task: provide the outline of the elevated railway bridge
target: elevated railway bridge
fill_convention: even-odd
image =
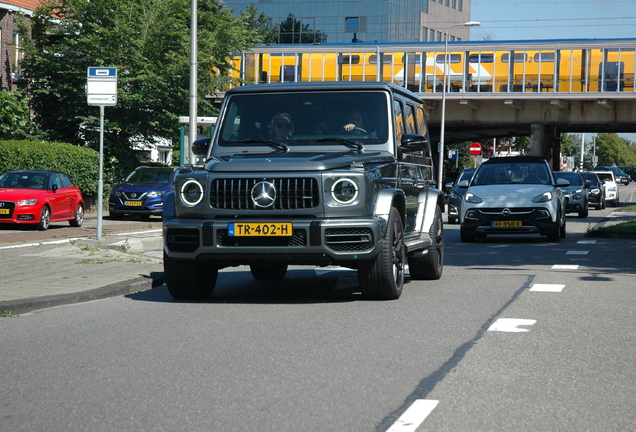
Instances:
[[[563,132],[636,132],[636,90],[634,84],[634,73],[636,69],[636,39],[591,39],[587,40],[502,41],[449,42],[447,52],[444,43],[370,43],[260,46],[232,57],[234,85],[299,81],[385,81],[409,88],[421,98],[429,109],[429,125],[432,142],[439,142],[442,100],[446,98],[445,127],[445,143],[449,143],[515,136],[530,136],[531,145],[529,153],[546,157],[558,169],[560,148],[559,135]],[[219,99],[224,95],[220,92],[209,96]],[[446,75],[446,90],[443,83]]]

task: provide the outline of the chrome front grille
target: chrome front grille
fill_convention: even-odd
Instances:
[[[215,209],[232,210],[286,210],[309,209],[316,207],[320,204],[318,182],[315,178],[271,178],[266,180],[274,185],[276,189],[276,197],[272,205],[265,208],[256,206],[252,198],[252,190],[257,183],[264,181],[264,178],[253,178],[241,179],[232,178],[228,179],[215,179],[211,182],[210,199],[210,206]]]
[[[491,221],[512,220],[524,220],[530,218],[533,214],[535,210],[534,208],[508,208],[509,212],[507,216],[503,215],[504,208],[481,208],[477,209],[480,212],[484,219]]]

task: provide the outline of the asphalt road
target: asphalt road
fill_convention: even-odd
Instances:
[[[548,243],[541,237],[493,237],[471,244],[460,243],[458,225],[446,225],[446,264],[441,281],[409,281],[400,300],[389,302],[365,301],[359,295],[354,271],[336,269],[293,268],[283,282],[255,282],[245,268],[222,270],[215,293],[207,302],[179,302],[172,299],[164,286],[126,296],[48,309],[0,320],[0,388],[3,394],[0,406],[1,429],[15,431],[342,431],[574,431],[633,431],[636,417],[633,396],[636,392],[636,330],[632,322],[636,299],[633,281],[636,240],[586,239],[583,235],[587,228],[612,210],[592,211],[589,219],[568,218],[568,236],[559,243]]]

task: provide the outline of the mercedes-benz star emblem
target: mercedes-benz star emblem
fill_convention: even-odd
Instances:
[[[275,186],[271,183],[267,181],[261,181],[254,185],[254,186],[251,190],[251,196],[252,200],[257,207],[264,208],[270,207],[275,201],[277,192]]]
[[[502,211],[502,215],[508,217],[506,216],[510,216],[511,212],[509,208],[504,208]]]

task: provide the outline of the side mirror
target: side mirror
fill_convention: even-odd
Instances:
[[[569,186],[570,184],[571,183],[567,180],[563,178],[558,178],[560,179],[557,179],[556,185],[562,187]]]
[[[404,134],[401,139],[400,146],[409,150],[415,151],[424,150],[428,148],[428,141],[426,137],[421,135],[413,134]]]
[[[58,191],[58,186],[57,184],[53,184],[51,188],[52,192],[55,193],[56,193],[57,189]]]
[[[468,188],[469,184],[469,181],[467,180],[463,180],[458,183],[458,187],[463,188]]]
[[[196,140],[192,143],[192,151],[195,155],[200,156],[206,156],[208,152],[211,140],[210,136],[205,138],[201,138]]]

